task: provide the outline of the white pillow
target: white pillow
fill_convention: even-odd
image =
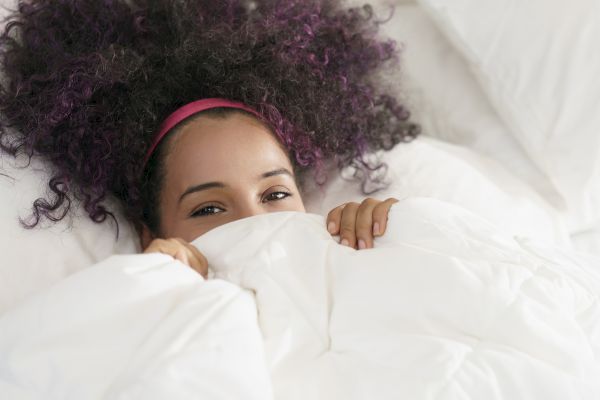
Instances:
[[[381,199],[392,197],[400,199],[413,196],[430,197],[460,205],[482,216],[502,230],[513,235],[527,237],[569,248],[571,245],[568,233],[559,215],[535,192],[494,161],[463,147],[446,143],[433,138],[420,137],[407,144],[400,144],[388,152],[380,152],[379,156],[388,166],[388,174],[391,184],[385,189],[374,193],[371,197]],[[308,180],[304,198],[307,211],[325,215],[333,208],[349,201],[359,202],[365,198],[357,182],[348,182],[347,177],[351,175],[352,170],[349,166],[342,174],[336,174],[333,168],[329,173],[329,179],[322,188],[315,187]]]
[[[596,0],[526,0],[418,0],[466,59],[492,104],[535,163],[552,181],[565,200],[568,208],[570,228],[574,231],[589,229],[600,220],[600,101],[600,53],[597,48],[600,35],[600,3]]]
[[[400,92],[411,111],[413,120],[421,124],[423,134],[468,147],[508,167],[515,177],[525,182],[534,189],[553,206],[559,210],[564,208],[564,201],[548,179],[534,164],[494,109],[471,72],[463,56],[454,49],[452,45],[427,14],[416,4],[398,5],[390,21],[381,26],[381,32],[401,44]],[[378,5],[377,12],[383,16],[386,15],[386,5]],[[398,80],[396,76],[390,79]]]
[[[33,201],[47,193],[48,170],[44,163],[34,157],[30,166],[24,169],[17,167],[25,165],[27,160],[13,158],[5,154],[0,154],[0,173],[8,176],[0,175],[0,238],[2,245],[0,268],[0,314],[29,295],[51,285],[69,275],[93,264],[113,254],[123,254],[139,252],[139,242],[134,229],[117,213],[120,232],[117,241],[115,226],[112,220],[99,224],[94,223],[80,212],[56,224],[44,223],[33,229],[25,229],[20,225],[19,217],[26,218],[30,215]]]

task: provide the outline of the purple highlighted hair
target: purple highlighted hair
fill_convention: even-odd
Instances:
[[[393,73],[399,61],[395,42],[377,37],[379,22],[370,6],[346,8],[340,0],[274,0],[254,1],[226,0],[21,0],[10,14],[0,38],[0,66],[4,75],[0,90],[0,143],[4,152],[41,156],[54,164],[54,175],[48,183],[52,195],[34,202],[32,219],[24,224],[35,227],[43,216],[56,222],[68,214],[72,198],[79,199],[92,220],[100,223],[113,214],[102,204],[107,196],[114,196],[123,205],[126,215],[138,228],[144,223],[152,228],[160,168],[142,169],[142,161],[161,121],[178,107],[200,98],[217,97],[245,103],[263,115],[287,149],[298,173],[312,171],[317,178],[324,160],[335,159],[340,167],[360,164],[365,152],[391,148],[418,135],[418,127],[409,121],[409,112],[381,82],[382,73]],[[154,163],[160,162],[161,151],[155,152]]]

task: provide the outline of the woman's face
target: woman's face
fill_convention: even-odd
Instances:
[[[201,116],[184,125],[170,141],[164,162],[165,170],[160,206],[161,236],[165,238],[179,237],[189,242],[213,228],[229,222],[259,214],[282,211],[306,211],[294,178],[292,166],[288,157],[273,134],[259,121],[248,115],[235,112],[225,117]]]

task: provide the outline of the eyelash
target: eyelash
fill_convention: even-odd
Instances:
[[[214,212],[206,212],[207,209],[219,209],[224,211],[224,209],[217,205],[212,204],[208,204],[195,211],[191,213],[190,217],[201,217],[219,214]],[[264,203],[270,201],[280,201],[293,195],[289,192],[281,191],[276,191],[268,194],[262,202]],[[274,195],[283,195],[283,197],[268,199]]]
[[[219,213],[211,212],[206,212],[207,209],[218,209],[222,210],[224,209],[216,205],[206,205],[195,211],[191,213],[190,217],[201,217],[218,214]]]
[[[285,195],[283,197],[271,199],[270,201],[279,201],[291,196],[292,196],[292,194],[288,192],[282,191],[275,191],[270,193],[265,197],[267,198],[275,194],[281,194]],[[265,202],[263,199],[263,203]]]

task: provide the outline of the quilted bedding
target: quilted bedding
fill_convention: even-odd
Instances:
[[[322,216],[289,212],[250,217],[217,228],[192,242],[206,255],[212,269],[208,281],[169,256],[159,254],[114,256],[68,278],[3,315],[0,321],[0,399],[393,399],[600,399],[600,260],[505,234],[462,208],[429,198],[412,198],[393,205],[386,234],[376,240],[376,249],[356,251],[339,245],[326,232]]]

